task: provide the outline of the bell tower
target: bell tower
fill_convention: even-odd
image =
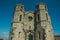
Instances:
[[[41,4],[37,4],[36,9],[36,16],[37,26],[37,30],[41,29],[40,33],[41,31],[40,35],[41,35],[40,37],[42,38],[40,39],[39,40],[43,39],[41,40],[54,40],[54,36],[53,35],[51,23],[49,13],[48,15],[48,10],[46,5],[43,3],[39,3]],[[42,33],[43,34],[41,34],[41,33]]]
[[[18,40],[16,39],[21,40],[19,39],[24,40],[26,39],[24,37],[23,26],[24,14],[24,6],[21,4],[17,4],[14,10],[14,12],[12,24],[11,27],[12,25],[10,33],[10,40]]]

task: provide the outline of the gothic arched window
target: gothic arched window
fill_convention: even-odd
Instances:
[[[48,21],[48,14],[46,12],[46,17]]]
[[[40,15],[38,13],[38,22],[40,19]]]
[[[22,15],[20,15],[20,22],[22,19]]]

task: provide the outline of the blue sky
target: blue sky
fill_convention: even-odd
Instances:
[[[51,18],[51,21],[54,33],[54,34],[58,35],[56,34],[60,34],[60,0],[0,0],[0,36],[5,37],[3,36],[8,36],[9,34],[10,29],[11,25],[12,19],[14,8],[16,4],[23,4],[25,8],[26,11],[31,11],[35,10],[36,3],[37,4],[41,2],[43,2],[47,5],[49,14]]]

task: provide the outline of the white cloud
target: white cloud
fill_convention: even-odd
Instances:
[[[2,32],[2,38],[5,40],[9,38],[9,32]]]

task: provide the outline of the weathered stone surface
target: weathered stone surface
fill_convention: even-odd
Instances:
[[[52,30],[53,32],[52,28],[49,15],[48,14],[47,8],[45,4],[38,4],[35,11],[29,12],[25,12],[24,7],[23,5],[17,4],[15,9],[13,18],[12,25],[10,33],[10,37],[9,40],[54,40],[54,36]],[[13,36],[12,37],[12,35],[13,35]]]

